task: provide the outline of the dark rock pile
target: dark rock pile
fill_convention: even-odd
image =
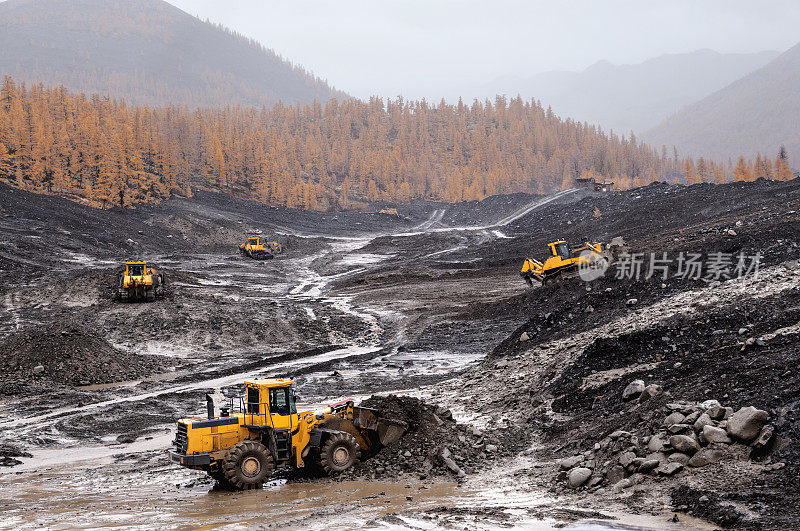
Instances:
[[[360,405],[376,410],[381,417],[404,421],[409,425],[408,430],[402,438],[373,455],[362,456],[362,462],[340,476],[347,479],[360,478],[368,479],[385,478],[395,478],[401,476],[415,476],[421,479],[440,476],[460,478],[488,466],[499,456],[510,455],[511,449],[500,441],[506,434],[497,432],[485,433],[481,430],[456,423],[450,411],[411,397],[390,395],[386,396],[373,396]]]
[[[666,403],[662,422],[649,427],[649,434],[641,437],[625,430],[616,430],[595,444],[592,450],[560,460],[558,479],[574,490],[581,488],[595,490],[606,487],[618,492],[644,480],[648,476],[671,476],[746,454],[745,445],[749,447],[749,455],[753,458],[764,457],[775,448],[775,427],[767,423],[769,419],[767,412],[751,406],[743,407],[735,411],[729,407],[723,407],[717,400],[708,400],[701,403],[681,402]],[[623,390],[623,400],[644,402],[662,393],[660,386],[654,385],[646,386],[642,380],[634,380]],[[784,463],[773,463],[770,467],[776,471]]]
[[[71,385],[85,385],[137,379],[164,370],[165,364],[162,358],[132,354],[113,347],[99,334],[78,325],[65,326],[56,324],[45,328],[33,329],[14,334],[0,344],[0,394],[10,394],[23,393],[26,387],[46,382]]]

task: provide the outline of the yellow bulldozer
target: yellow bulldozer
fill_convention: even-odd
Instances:
[[[273,241],[272,242],[262,241],[260,237],[254,236],[249,238],[246,242],[240,245],[239,249],[241,254],[257,260],[261,260],[270,259],[283,252],[281,244],[277,242]]]
[[[616,238],[609,244],[594,242],[586,242],[575,248],[571,248],[566,241],[562,240],[552,242],[547,244],[551,255],[544,262],[531,258],[525,260],[521,269],[520,274],[529,286],[533,285],[534,279],[543,285],[555,279],[579,275],[587,280],[592,280],[599,277],[608,267],[614,258],[618,249],[624,248],[624,243],[621,238]]]
[[[125,269],[118,275],[118,284],[117,295],[118,299],[124,302],[146,301],[150,302],[156,300],[157,296],[161,294],[164,284],[164,275],[158,272],[144,261],[129,261],[125,263]]]
[[[220,408],[220,415],[216,418],[213,400],[207,395],[207,416],[198,418],[185,418],[178,421],[174,449],[167,452],[171,461],[186,467],[205,471],[224,487],[236,490],[258,489],[278,468],[292,470],[315,466],[330,475],[337,474],[358,463],[363,453],[373,452],[399,439],[407,429],[407,424],[401,421],[379,418],[374,410],[356,406],[350,399],[329,406],[321,411],[297,411],[292,380],[280,378],[244,381],[245,396],[230,398],[228,406]]]

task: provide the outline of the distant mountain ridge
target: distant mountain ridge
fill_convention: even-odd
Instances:
[[[644,139],[655,145],[667,144],[676,146],[683,154],[712,157],[717,159],[734,158],[742,155],[751,159],[758,153],[774,159],[781,145],[786,147],[791,161],[796,168],[800,163],[800,42],[766,65],[677,113],[644,134]]]
[[[195,107],[237,105],[270,106],[280,100],[287,104],[302,103],[349,97],[257,43],[216,25],[202,21],[161,0],[8,0],[0,3],[0,75],[10,75],[17,80],[54,86],[62,84],[72,91],[107,94],[134,104],[160,105],[177,104]]]
[[[580,72],[555,71],[542,73],[527,79],[509,77],[501,78],[483,88],[485,93],[494,92],[539,99],[544,106],[551,106],[554,112],[562,117],[592,123],[621,134],[628,134],[631,130],[638,134],[654,126],[683,107],[693,103],[739,78],[761,67],[780,54],[774,50],[750,54],[723,54],[705,49],[690,53],[663,55],[638,64],[626,65],[614,65],[607,61],[600,61]]]

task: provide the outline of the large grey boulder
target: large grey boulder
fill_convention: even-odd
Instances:
[[[682,413],[675,411],[666,417],[663,422],[663,426],[669,426],[675,424],[679,424],[684,421],[685,417]]]
[[[669,440],[670,445],[677,451],[691,456],[699,450],[699,446],[697,442],[694,438],[684,435],[672,435]]]
[[[654,452],[658,452],[662,450],[666,442],[666,440],[660,435],[655,435],[648,441],[647,448],[650,453]]]
[[[659,395],[663,393],[663,389],[661,385],[655,384],[650,384],[645,387],[639,397],[640,402],[643,402],[649,399]]]
[[[684,465],[688,463],[690,459],[689,455],[680,452],[676,452],[669,455],[668,460],[671,463],[680,463]]]
[[[641,395],[645,388],[645,384],[643,380],[637,380],[634,380],[627,385],[623,391],[622,396],[623,400],[633,400]]]
[[[695,431],[701,434],[704,426],[713,424],[711,417],[706,413],[704,413],[695,421],[693,426]]]
[[[559,466],[561,470],[568,470],[574,467],[583,461],[583,455],[579,455],[566,458],[559,461]]]
[[[707,425],[703,427],[702,435],[706,442],[710,444],[719,443],[730,444],[733,442],[728,435],[726,431],[720,428],[711,425]]]
[[[660,465],[657,470],[658,474],[664,476],[671,476],[682,470],[684,468],[683,464],[676,462],[672,462]]]
[[[689,459],[688,465],[692,467],[702,467],[719,461],[727,454],[723,449],[708,447],[702,449]]]
[[[727,430],[728,434],[735,439],[745,442],[749,442],[757,437],[760,431],[767,421],[768,415],[766,411],[758,409],[752,406],[748,406],[740,409],[734,413],[728,421]]]
[[[578,488],[588,481],[592,474],[592,472],[590,469],[583,467],[579,467],[571,470],[569,474],[568,481],[568,486],[573,489]]]

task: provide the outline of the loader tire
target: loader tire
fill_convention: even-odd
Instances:
[[[360,458],[360,448],[355,438],[347,432],[338,432],[331,435],[324,443],[320,449],[320,467],[329,475],[334,475],[340,473],[358,463]]]
[[[273,456],[265,446],[258,441],[250,440],[245,440],[239,442],[230,449],[223,460],[222,471],[224,478],[233,489],[240,490],[256,489],[261,488],[265,480],[272,475],[275,467]]]

